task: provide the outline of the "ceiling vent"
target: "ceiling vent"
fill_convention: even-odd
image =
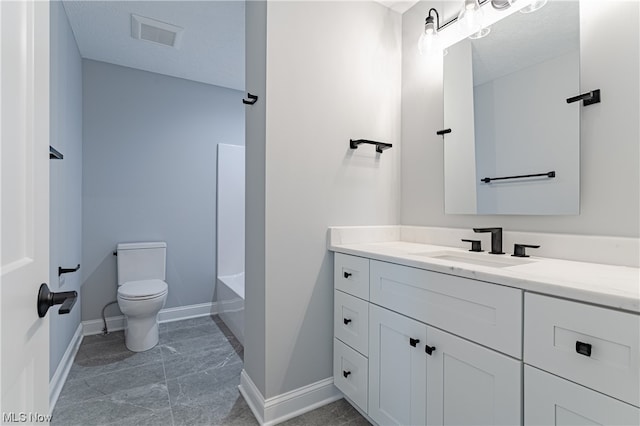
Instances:
[[[183,28],[149,18],[133,14],[131,14],[131,34],[133,38],[147,41],[175,48],[179,48],[183,30]]]

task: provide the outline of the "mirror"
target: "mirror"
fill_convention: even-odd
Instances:
[[[567,104],[566,99],[580,94],[579,21],[579,3],[575,1],[551,1],[539,11],[527,14],[516,12],[492,25],[490,35],[480,39],[465,39],[449,47],[444,60],[444,129],[452,129],[444,136],[445,214],[491,214],[570,215],[579,214],[580,114],[581,102]],[[511,178],[524,175],[540,175],[527,177]]]

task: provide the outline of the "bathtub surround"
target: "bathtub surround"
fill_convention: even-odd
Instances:
[[[50,144],[64,155],[64,160],[50,160],[50,270],[48,284],[52,292],[65,291],[77,291],[82,296],[80,271],[59,276],[57,267],[70,268],[81,262],[82,182],[82,81],[81,60],[76,43],[61,2],[50,2],[50,56],[51,64],[50,87]],[[55,402],[56,395],[60,390],[73,357],[73,350],[79,340],[79,330],[81,318],[81,300],[78,300],[69,314],[58,315],[58,309],[51,309],[48,314],[50,325],[50,362],[49,366],[51,405]]]
[[[402,96],[402,187],[400,224],[460,228],[495,226],[497,222],[505,229],[533,232],[633,237],[640,236],[640,179],[638,166],[640,131],[637,122],[640,111],[640,102],[637,95],[640,91],[640,44],[639,3],[624,1],[582,1],[580,5],[580,85],[583,93],[600,87],[603,102],[581,109],[580,214],[576,216],[511,216],[444,215],[443,139],[434,133],[441,128],[443,122],[442,95],[442,62],[437,60],[426,62],[417,54],[417,35],[424,26],[424,19],[430,7],[442,7],[440,2],[420,2],[403,15]],[[456,3],[443,2],[452,9],[459,7]],[[602,37],[602,28],[607,28],[607,37]],[[440,16],[451,16],[451,10]]]
[[[167,281],[171,289],[164,310],[187,307],[187,311],[213,302],[216,274],[214,261],[215,257],[216,143],[221,142],[240,145],[244,143],[242,92],[85,59],[83,65],[84,152],[83,203],[82,322],[100,320],[102,307],[116,297],[116,258],[112,254],[118,242],[167,241]],[[119,316],[116,306],[107,309],[107,317]]]
[[[245,147],[223,144],[218,144],[217,167],[217,203],[216,226],[217,244],[216,249],[217,257],[216,262],[217,268],[216,303],[220,317],[231,330],[239,341],[244,344],[244,292],[245,228]]]
[[[245,339],[246,345],[245,372],[255,387],[240,385],[253,403],[256,416],[268,423],[294,415],[294,410],[309,409],[309,404],[292,408],[293,397],[314,396],[312,403],[325,403],[340,396],[332,386],[332,323],[333,262],[325,243],[326,229],[331,224],[380,224],[397,223],[399,219],[400,128],[401,18],[399,14],[372,2],[246,2],[247,50],[247,91],[260,97],[255,106],[247,106],[247,206]],[[349,149],[349,140],[362,138],[391,143],[394,147],[377,155],[373,146],[364,145],[355,150]]]

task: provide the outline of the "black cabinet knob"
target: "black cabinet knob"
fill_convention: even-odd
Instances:
[[[412,347],[416,347],[417,345],[420,341],[419,339],[415,339],[411,338],[410,337],[409,342]]]
[[[345,371],[347,370],[343,371],[343,375],[345,379],[346,378],[352,373],[349,371]]]
[[[436,349],[436,347],[434,346],[427,346],[429,345],[425,346],[425,351],[428,355],[432,355],[432,354]]]
[[[578,341],[576,341],[576,352],[579,354],[589,357],[591,356],[592,346],[591,344]]]
[[[351,322],[352,322],[352,320],[347,318],[343,318],[343,322],[346,326],[347,325]]]
[[[347,279],[354,274],[348,272],[344,272],[343,275],[345,279]]]

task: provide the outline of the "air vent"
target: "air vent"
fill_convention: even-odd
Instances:
[[[173,25],[138,15],[132,14],[131,17],[131,34],[133,38],[147,41],[171,47],[178,48],[180,44],[183,29]]]

